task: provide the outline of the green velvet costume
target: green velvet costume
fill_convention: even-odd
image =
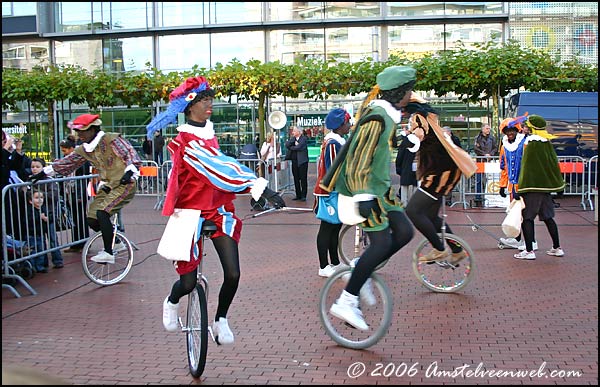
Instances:
[[[563,191],[565,187],[565,183],[562,175],[560,169],[557,156],[553,146],[550,141],[538,135],[531,135],[527,137],[523,153],[518,183],[518,193],[539,192],[556,192]]]

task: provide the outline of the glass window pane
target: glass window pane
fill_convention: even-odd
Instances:
[[[104,45],[103,49],[104,55],[104,69],[108,71],[113,71],[117,72],[124,71],[131,71],[133,70],[142,71],[147,69],[146,62],[153,63],[152,56],[152,37],[141,37],[139,38],[113,39],[108,39],[104,40]]]
[[[319,20],[324,18],[324,10],[321,2],[267,2],[267,21],[282,21],[305,20]]]
[[[213,67],[219,62],[225,65],[236,57],[241,63],[245,63],[253,58],[264,62],[265,51],[264,44],[263,32],[259,31],[243,32],[221,33],[211,34],[211,66]]]
[[[422,25],[420,26],[390,26],[388,30],[389,31],[388,44],[389,49],[388,54],[402,55],[402,53],[411,54],[411,57],[420,57],[421,55],[430,53],[444,49],[444,32],[443,25]]]
[[[208,12],[205,12],[204,17],[204,22],[207,24],[237,24],[253,22],[261,22],[261,12],[262,2],[208,2]]]
[[[269,61],[279,61],[286,64],[292,64],[296,61],[304,61],[310,59],[325,59],[325,33],[323,29],[300,29],[296,30],[279,30],[270,32],[270,48],[269,52],[270,54]]]
[[[492,40],[499,42],[501,38],[502,29],[502,25],[498,23],[499,24],[450,24],[446,25],[446,49],[453,49],[458,48],[460,40],[467,48],[471,48],[474,43],[482,43]]]
[[[91,30],[91,2],[57,2],[55,5],[56,32],[73,32]]]
[[[503,9],[502,2],[445,2],[445,15],[466,15],[489,14],[498,14],[503,13]]]
[[[37,2],[2,2],[2,16],[31,16],[37,14]]]
[[[203,25],[203,2],[161,2],[157,3],[158,15],[158,27],[180,26],[185,25]]]
[[[57,64],[70,64],[79,66],[90,72],[102,68],[103,63],[102,56],[102,41],[97,39],[95,40],[69,41],[64,42],[58,41],[54,42],[55,58]]]
[[[209,41],[209,34],[195,34],[193,35],[182,35],[160,36],[158,41],[159,59],[160,63],[159,68],[163,71],[167,72],[188,70],[195,65],[206,68],[210,68]]]
[[[388,2],[388,16],[421,16],[444,15],[444,2]]]
[[[340,27],[338,28],[329,28],[325,31],[327,39],[326,42],[326,54],[328,59],[334,59],[339,62],[343,62],[352,63],[361,61],[369,57],[377,57],[379,48],[378,35],[379,27]]]
[[[325,18],[329,19],[346,18],[365,18],[379,16],[380,12],[379,2],[327,2],[325,10]]]
[[[31,70],[33,67],[41,65],[49,65],[49,47],[48,43],[39,42],[25,42],[2,44],[3,64],[3,68],[15,68],[25,70]]]
[[[93,5],[93,18],[96,29],[119,29],[148,28],[151,24],[151,2],[95,2]]]

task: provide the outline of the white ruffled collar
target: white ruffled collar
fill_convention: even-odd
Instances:
[[[518,133],[516,137],[514,142],[510,143],[509,144],[508,137],[505,135],[503,136],[502,141],[503,145],[505,149],[511,152],[515,151],[518,147],[520,143],[524,140],[525,136],[523,133]]]
[[[545,142],[550,141],[546,138],[542,137],[538,135],[533,134],[526,137],[526,144],[531,141],[536,141]]]
[[[333,132],[329,132],[325,137],[324,140],[327,141],[330,139],[332,139],[337,142],[341,144],[343,146],[345,143],[346,141],[347,140],[338,134]]]
[[[87,153],[89,153],[93,152],[99,143],[102,138],[105,134],[105,132],[103,131],[99,131],[94,139],[89,143],[83,143],[82,145],[84,149]]]
[[[401,115],[401,111],[397,109],[390,103],[388,101],[376,99],[370,102],[369,105],[379,106],[379,107],[383,108],[396,124],[400,123],[402,114]]]
[[[182,132],[189,133],[194,135],[202,139],[206,140],[210,140],[215,137],[215,133],[214,129],[213,124],[210,120],[207,120],[205,126],[203,127],[194,126],[186,123],[181,125],[182,126],[177,127],[177,131]]]

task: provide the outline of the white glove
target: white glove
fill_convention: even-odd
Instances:
[[[418,137],[414,134],[413,135],[412,133],[407,136],[407,140],[408,140],[415,145],[407,150],[411,151],[409,152],[415,153],[419,150],[420,146],[420,141]]]

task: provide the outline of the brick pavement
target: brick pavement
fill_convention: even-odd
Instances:
[[[24,297],[18,299],[5,289],[2,294],[2,362],[30,367],[76,384],[498,384],[598,384],[598,228],[591,211],[582,211],[576,199],[564,199],[556,217],[566,257],[558,258],[544,255],[551,241],[543,223],[535,222],[540,249],[537,261],[517,261],[511,257],[515,250],[498,250],[495,240],[480,231],[473,232],[462,208],[450,208],[448,219],[455,233],[467,240],[475,252],[478,266],[475,279],[459,294],[435,294],[418,284],[410,265],[410,253],[421,238],[419,234],[386,267],[383,274],[394,294],[394,314],[388,335],[368,350],[356,351],[337,346],[324,332],[317,313],[317,297],[324,279],[317,276],[318,264],[315,243],[318,222],[310,212],[272,214],[245,221],[240,248],[242,275],[238,293],[228,317],[237,340],[232,348],[209,344],[207,368],[199,380],[192,379],[187,370],[184,334],[164,332],[161,321],[162,302],[176,276],[170,264],[154,254],[166,219],[153,209],[155,198],[138,197],[124,210],[127,235],[139,246],[132,271],[122,283],[102,288],[89,282],[82,272],[78,255],[65,253],[66,268],[38,275],[29,282],[40,294],[33,296],[20,286],[16,287]],[[480,363],[486,370],[535,371],[542,367],[547,377],[431,376],[431,371],[453,371],[466,364],[474,371]],[[210,281],[209,314],[214,315],[222,273],[211,245],[205,266]],[[471,209],[469,215],[492,232],[500,235],[501,209]],[[380,365],[400,369],[403,363],[417,370],[414,376],[392,377],[370,375]],[[350,364],[364,362],[367,372],[358,378],[350,378],[347,373]],[[236,200],[240,216],[251,214],[248,196]],[[581,377],[550,377],[549,371],[580,371]],[[289,195],[284,195],[289,205],[297,205]]]

